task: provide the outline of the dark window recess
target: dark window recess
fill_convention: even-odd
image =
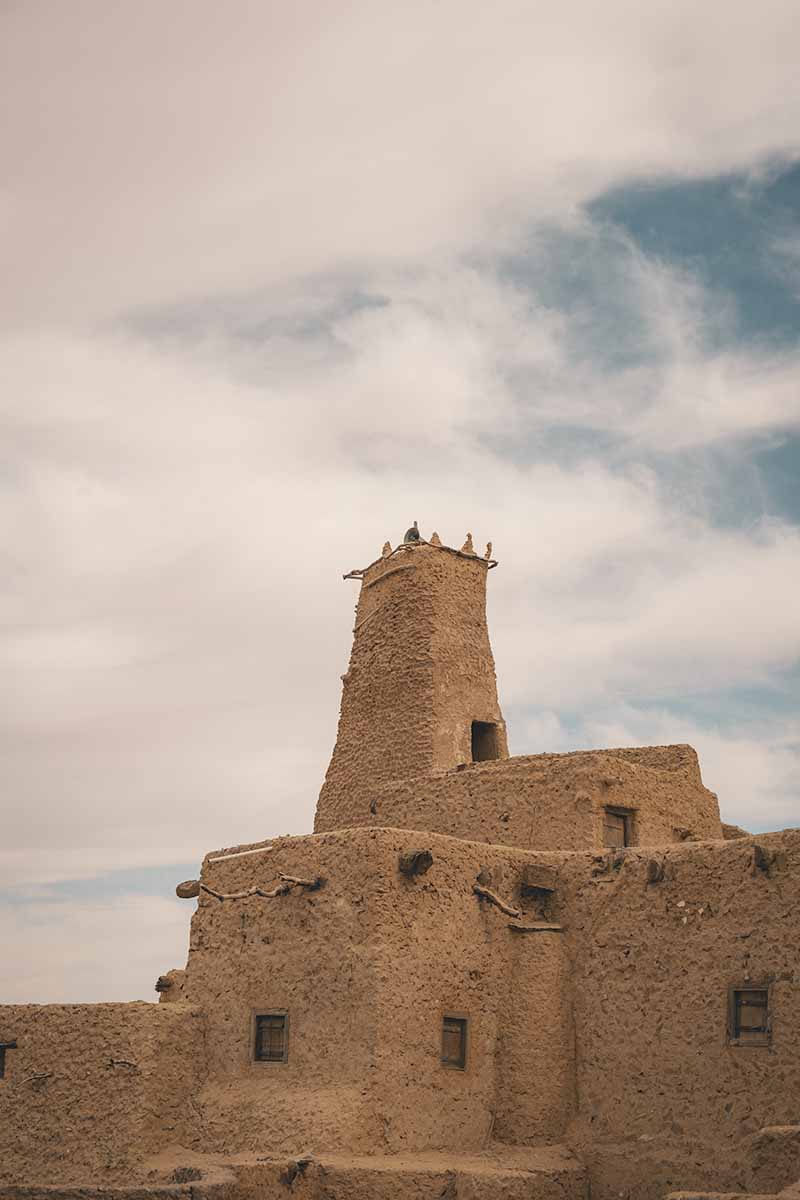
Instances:
[[[254,1057],[257,1062],[286,1062],[288,1057],[288,1022],[286,1014],[270,1013],[272,1014],[257,1014],[255,1018],[255,1036]]]
[[[767,988],[734,987],[730,989],[729,1000],[729,1041],[741,1046],[770,1044],[770,1019]]]
[[[471,753],[473,762],[495,760],[499,758],[499,751],[496,724],[477,721],[473,721],[471,727]]]
[[[6,1051],[12,1049],[16,1049],[17,1045],[16,1041],[11,1041],[9,1042],[0,1042],[0,1078],[3,1078],[5,1074],[5,1061]]]
[[[466,1064],[467,1042],[467,1018],[444,1016],[442,1030],[442,1046],[441,1061],[443,1065],[464,1070]]]
[[[608,848],[623,848],[634,844],[632,814],[623,810],[607,808],[604,810],[603,829],[603,845]]]

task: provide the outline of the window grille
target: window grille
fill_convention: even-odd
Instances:
[[[770,1026],[769,997],[768,987],[731,987],[729,995],[729,1043],[741,1046],[769,1045],[771,1030]]]
[[[442,1040],[441,1061],[444,1066],[463,1070],[466,1066],[467,1046],[467,1018],[452,1016],[444,1016],[442,1027]]]
[[[254,1030],[254,1060],[260,1062],[285,1063],[288,1059],[288,1018],[287,1013],[259,1013],[255,1015]]]

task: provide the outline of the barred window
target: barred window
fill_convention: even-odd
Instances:
[[[255,1013],[254,1030],[254,1060],[260,1062],[285,1063],[288,1059],[288,1015],[284,1012]]]
[[[441,1061],[444,1066],[463,1070],[466,1066],[467,1048],[467,1027],[468,1023],[466,1018],[446,1015],[443,1019],[442,1028],[442,1040]]]
[[[741,1046],[759,1046],[768,1045],[770,1040],[770,1031],[769,992],[767,987],[731,987],[729,994],[729,1043]]]

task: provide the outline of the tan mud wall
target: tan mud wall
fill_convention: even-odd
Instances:
[[[505,732],[497,699],[494,667],[485,620],[486,562],[443,549],[420,544],[371,565],[363,578],[356,614],[350,664],[344,677],[337,741],[320,796],[317,830],[348,826],[351,805],[368,806],[373,791],[384,784],[471,759],[471,720],[499,721],[500,749],[507,756]]]
[[[19,1039],[0,1087],[0,1182],[130,1182],[140,1176],[141,1159],[172,1143],[206,1154],[340,1152],[410,1155],[432,1149],[479,1152],[490,1142],[568,1141],[589,1164],[594,1200],[659,1200],[670,1189],[768,1190],[778,1177],[759,1130],[795,1122],[800,1093],[800,833],[632,851],[599,863],[593,854],[536,853],[393,829],[362,829],[275,841],[265,853],[239,854],[203,866],[206,883],[225,893],[274,884],[279,873],[326,878],[319,891],[219,901],[204,893],[193,922],[192,945],[184,985],[187,1002],[160,1004],[0,1008],[0,1037]],[[728,986],[748,982],[772,988],[773,1040],[769,1049],[725,1045]],[[289,1012],[289,1063],[251,1063],[251,1011],[278,1008]],[[521,896],[521,880],[531,865],[550,867],[556,889],[547,918],[566,932],[513,932],[509,925],[538,924],[535,902]],[[441,1017],[447,1012],[470,1018],[468,1065],[462,1073],[440,1063]],[[411,846],[430,849],[434,860],[429,872],[409,879],[398,871],[398,854]],[[483,883],[524,913],[517,921],[472,892],[479,871]],[[648,863],[663,865],[663,878],[648,883]],[[136,1064],[109,1066],[112,1057]]]
[[[427,549],[425,570],[432,587],[434,614],[432,653],[434,662],[433,730],[434,734],[433,769],[444,770],[472,760],[471,728],[473,720],[497,725],[498,757],[507,758],[508,750],[505,726],[498,701],[495,668],[486,621],[487,564],[483,560]]]
[[[491,1139],[528,1141],[557,1140],[565,1128],[572,1092],[572,1043],[568,1012],[562,1011],[563,945],[558,933],[522,935],[509,931],[509,917],[471,891],[479,872],[501,896],[518,904],[521,875],[530,857],[511,850],[390,831],[375,831],[377,842],[372,852],[384,865],[383,893],[373,903],[381,927],[379,1011],[383,1035],[378,1044],[376,1099],[384,1126],[386,1150],[391,1153],[442,1147],[481,1150]],[[446,1014],[468,1017],[468,1066],[462,1071],[441,1066],[441,1018]],[[407,880],[396,869],[398,851],[416,841],[430,847],[435,860],[428,874]],[[517,1087],[512,1100],[508,1087]]]
[[[368,825],[430,830],[455,837],[538,850],[595,850],[603,846],[603,818],[605,806],[633,809],[636,844],[644,846],[675,842],[677,828],[695,838],[722,838],[717,797],[701,785],[696,756],[690,746],[678,746],[516,757],[504,761],[473,764],[461,770],[433,774],[377,789],[368,795],[351,794],[334,815],[351,826]],[[316,826],[324,829],[329,815],[320,809]]]
[[[257,885],[269,890],[278,880],[278,870],[305,877],[323,874],[326,883],[318,892],[295,891],[279,898],[221,901],[202,893],[193,919],[184,993],[207,1012],[209,1081],[197,1098],[209,1150],[231,1152],[262,1145],[271,1152],[301,1152],[310,1145],[320,1149],[368,1149],[379,1140],[379,1126],[366,1097],[373,1052],[378,1035],[375,1013],[376,984],[373,944],[376,932],[367,910],[368,881],[375,871],[371,863],[354,861],[354,849],[342,839],[291,838],[278,840],[268,852],[204,863],[202,879],[216,890],[232,893]],[[252,1012],[284,1009],[289,1013],[289,1062],[264,1064],[252,1062]]]
[[[186,1005],[157,1006],[139,1002],[129,1004],[0,1006],[0,1039],[18,1041],[18,1050],[7,1051],[5,1076],[0,1081],[0,1183],[69,1183],[95,1180],[127,1182],[143,1154],[154,1153],[170,1142],[196,1143],[199,1132],[188,1101],[203,1070],[203,1016]]]
[[[233,1151],[263,1144],[272,1151],[333,1150],[392,1153],[433,1148],[481,1148],[493,1130],[513,1127],[504,1091],[511,1077],[533,1070],[546,1085],[527,1089],[515,1106],[514,1120],[528,1138],[559,1136],[571,1097],[571,1038],[561,1010],[562,953],[559,935],[531,935],[519,946],[505,916],[473,895],[473,883],[483,867],[495,886],[514,895],[528,854],[422,835],[435,858],[429,873],[409,880],[397,870],[398,853],[416,839],[397,830],[361,830],[277,841],[265,854],[246,855],[204,865],[204,880],[216,890],[230,894],[256,884],[267,890],[281,872],[299,876],[322,875],[326,881],[320,891],[270,899],[216,900],[204,893],[194,919],[185,987],[188,997],[207,1011],[209,1081],[196,1099],[209,1149]],[[289,1063],[264,1065],[251,1063],[250,1014],[256,1008],[289,1011]],[[441,1018],[447,1010],[470,1018],[469,1062],[465,1072],[444,1068],[440,1062]],[[541,1031],[538,1040],[525,1038],[526,1013]]]
[[[652,856],[664,862],[665,878],[655,885],[646,883],[646,855],[628,851],[625,865],[606,882],[601,877],[580,881],[570,907],[570,949],[573,961],[578,1082],[581,1116],[575,1134],[593,1169],[593,1196],[603,1200],[623,1192],[634,1200],[654,1200],[670,1189],[714,1187],[724,1190],[754,1190],[748,1142],[763,1126],[793,1124],[800,1110],[800,830],[754,839],[776,860],[767,872],[753,867],[753,840],[671,848]],[[730,984],[770,984],[773,1031],[771,1046],[739,1048],[726,1045],[727,996]],[[575,881],[583,869],[577,862],[564,870]]]
[[[290,1190],[280,1180],[281,1164],[242,1165],[236,1168],[240,1188],[224,1200],[284,1200],[291,1196],[301,1200],[468,1200],[586,1200],[585,1175],[579,1164],[571,1156],[556,1148],[540,1148],[534,1152],[505,1147],[498,1154],[485,1157],[455,1156],[434,1153],[410,1156],[359,1158],[326,1156],[321,1162],[311,1165]]]
[[[496,1055],[497,1069],[495,1138],[504,1143],[529,1143],[543,1137],[560,1141],[569,1119],[575,1110],[574,1041],[571,1002],[570,966],[563,933],[511,934],[509,979],[500,1006],[500,1032]]]

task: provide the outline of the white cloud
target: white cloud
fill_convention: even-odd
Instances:
[[[6,962],[13,963],[13,970],[3,974],[3,1003],[76,1003],[156,999],[153,989],[157,975],[185,963],[189,913],[177,902],[150,896],[125,895],[105,903],[41,900],[0,906],[0,934]]]
[[[788,0],[766,0],[756,8],[674,0],[648,4],[617,0],[599,11],[589,0],[571,0],[548,12],[519,0],[493,7],[447,0],[436,5],[369,0],[337,6],[306,0],[291,11],[244,2],[233,21],[209,0],[167,9],[153,0],[110,7],[99,22],[91,0],[77,0],[67,11],[37,2],[5,10],[2,69],[6,110],[17,114],[4,148],[5,312],[15,319],[76,321],[140,304],[252,286],[346,263],[399,262],[480,244],[510,244],[532,216],[569,216],[584,198],[627,176],[663,173],[702,174],[750,165],[796,145],[800,101],[795,83],[795,6]]]

